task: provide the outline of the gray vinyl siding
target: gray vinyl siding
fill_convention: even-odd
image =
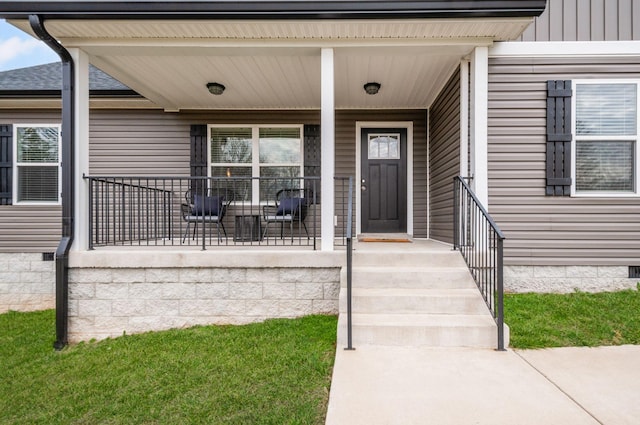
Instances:
[[[601,41],[640,40],[640,3],[636,0],[548,0],[546,9],[525,31],[520,39],[524,41]]]
[[[429,184],[430,204],[430,238],[453,243],[453,178],[459,174],[460,164],[460,75],[459,70],[454,73],[430,109],[430,133],[429,144],[430,172]]]
[[[615,78],[638,78],[640,74],[640,57],[608,58],[606,64],[600,59],[491,58],[489,64],[489,211],[506,235],[505,252],[505,265],[640,265],[640,197],[626,198],[545,197],[545,183],[546,81],[552,79]]]
[[[91,175],[165,175],[188,176],[190,151],[189,130],[191,124],[320,124],[320,111],[212,111],[173,113],[166,113],[159,111],[93,111],[91,123]],[[414,236],[427,237],[427,205],[426,184],[427,176],[426,127],[426,110],[409,110],[371,111],[346,110],[336,112],[336,176],[355,176],[356,121],[412,121],[414,125]]]
[[[90,114],[90,174],[96,176],[189,176],[190,146],[190,124],[320,124],[320,111],[211,111],[168,113],[156,110],[93,110]],[[413,121],[414,127],[414,234],[419,237],[426,237],[427,207],[426,184],[427,164],[426,141],[426,111],[336,111],[336,176],[355,175],[355,121]],[[57,245],[61,234],[61,206],[0,206],[0,252],[36,252],[53,251]],[[60,123],[60,111],[0,111],[0,122],[13,123]],[[317,213],[318,228],[320,219]]]
[[[50,252],[55,251],[61,236],[61,205],[1,205],[0,210],[0,252],[8,253],[19,252],[29,253]],[[60,111],[50,110],[30,111],[15,109],[17,110],[0,110],[0,123],[13,124],[58,124],[62,121]]]

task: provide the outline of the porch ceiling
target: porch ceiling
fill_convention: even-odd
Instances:
[[[194,109],[320,109],[320,48],[333,46],[335,53],[335,105],[341,109],[368,108],[425,108],[429,107],[461,59],[476,46],[490,44],[495,40],[515,39],[530,24],[531,18],[440,19],[439,20],[311,21],[251,21],[55,20],[45,21],[46,29],[67,48],[78,47],[89,54],[91,63],[108,73],[158,106],[167,110]],[[215,81],[224,84],[227,88],[222,96],[213,96],[206,90],[206,83]],[[379,82],[383,86],[377,96],[366,95],[362,86],[369,81]],[[30,29],[26,21],[11,21],[14,25],[29,33]]]

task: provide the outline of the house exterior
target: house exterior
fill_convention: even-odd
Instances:
[[[640,257],[640,161],[637,154],[638,86],[640,74],[640,10],[629,0],[575,1],[538,1],[304,2],[300,1],[224,2],[156,2],[153,9],[145,3],[75,1],[58,3],[26,2],[0,6],[0,15],[22,30],[58,40],[64,64],[62,81],[74,83],[62,90],[62,101],[32,87],[7,87],[0,74],[1,185],[0,218],[0,262],[6,263],[0,293],[2,309],[53,307],[54,298],[67,306],[67,316],[57,318],[68,325],[70,341],[202,323],[235,323],[313,313],[335,313],[345,251],[337,244],[346,223],[344,189],[333,177],[354,176],[355,233],[405,233],[413,237],[453,243],[453,177],[464,176],[505,235],[505,288],[512,291],[596,291],[635,287]],[[299,236],[284,250],[273,253],[245,241],[218,246],[222,236],[218,228],[212,246],[191,246],[182,227],[154,240],[187,240],[186,245],[141,246],[101,245],[94,226],[118,222],[95,206],[100,199],[85,176],[171,177],[182,183],[240,175],[248,180],[264,177],[269,165],[280,179],[284,170],[314,186],[313,215],[304,222],[313,226],[311,240]],[[48,141],[47,155],[32,157],[40,171],[29,182],[30,160],[18,161],[19,142],[35,132]],[[264,164],[258,152],[276,134],[295,154]],[[230,206],[253,215],[265,202],[257,179],[251,192]],[[233,140],[242,139],[252,154],[233,161],[218,153]],[[57,298],[53,293],[53,263],[46,261],[56,249],[67,265],[58,265]],[[111,186],[141,186],[139,180],[109,180]],[[92,89],[90,74],[106,83],[106,90]],[[68,161],[51,153],[56,143],[61,154],[73,147]],[[240,224],[228,217],[225,232],[234,233]],[[45,193],[35,191],[47,182],[54,188]],[[98,78],[89,63],[105,72]],[[70,242],[61,250],[59,240]]]

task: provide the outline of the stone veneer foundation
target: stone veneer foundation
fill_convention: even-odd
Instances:
[[[220,252],[142,253],[124,253],[94,252],[74,253],[70,260],[69,313],[69,342],[120,336],[134,333],[209,324],[242,324],[261,321],[271,318],[290,318],[313,314],[337,314],[343,253],[297,252],[275,253]]]
[[[0,253],[0,314],[11,310],[16,311],[30,311],[54,308],[55,304],[54,290],[55,286],[55,261],[43,261],[42,253]]]
[[[640,279],[634,278],[628,278],[628,267],[622,266],[504,266],[504,279],[505,291],[518,293],[529,292],[568,293],[577,290],[587,292],[595,292],[612,291],[626,289],[636,289]]]

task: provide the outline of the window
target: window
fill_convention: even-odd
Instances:
[[[597,194],[635,194],[638,190],[638,159],[637,152],[638,130],[638,91],[636,82],[595,82],[590,81],[575,83],[575,109],[574,187],[575,193],[580,195]]]
[[[368,159],[400,159],[400,134],[368,134]]]
[[[60,125],[14,125],[14,161],[15,165],[14,188],[14,203],[58,203],[60,191]]]
[[[254,203],[263,202],[274,196],[276,191],[284,186],[293,187],[300,186],[298,179],[303,176],[303,142],[301,125],[283,126],[263,126],[209,126],[210,154],[210,177],[233,177],[233,188],[236,193],[236,201],[244,201]],[[261,177],[263,180],[251,180],[252,177]]]

